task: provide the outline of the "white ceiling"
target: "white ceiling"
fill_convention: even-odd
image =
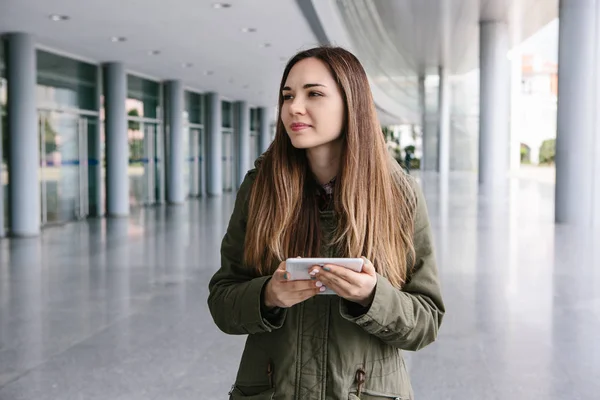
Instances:
[[[0,34],[14,31],[32,33],[41,46],[93,62],[121,61],[125,63],[128,70],[157,79],[182,79],[188,87],[203,91],[213,90],[232,100],[245,100],[256,106],[271,106],[276,104],[279,81],[287,59],[300,49],[314,46],[318,43],[295,0],[223,0],[233,6],[227,9],[214,9],[210,0],[0,0]],[[70,21],[54,22],[49,19],[50,14],[62,14],[70,16]],[[123,43],[114,43],[109,39],[114,36],[122,36],[128,39]],[[256,33],[243,33],[241,28],[257,28]],[[158,56],[147,55],[150,50],[161,50]],[[182,63],[193,63],[193,68],[183,68]],[[205,71],[213,71],[213,75],[205,75]],[[259,47],[270,42],[270,47]]]
[[[444,66],[451,75],[461,75],[478,68],[479,52],[479,22],[484,19],[508,22],[511,45],[515,47],[558,16],[558,0],[312,0],[320,20],[328,22],[322,24],[330,42],[350,48],[361,60],[370,77],[376,101],[380,109],[380,115],[388,115],[385,119],[388,123],[401,121],[416,122],[420,120],[418,102],[418,78],[420,74],[437,75],[439,66]]]
[[[452,74],[463,74],[478,67],[479,20],[484,19],[499,19],[509,22],[513,46],[518,44],[558,16],[558,0],[222,0],[233,5],[227,9],[214,9],[212,0],[1,0],[0,34],[15,31],[32,33],[42,47],[97,63],[112,61],[124,61],[129,71],[161,80],[180,79],[189,87],[202,91],[215,91],[232,100],[245,100],[256,106],[276,105],[278,85],[286,61],[299,50],[318,45],[313,29],[318,24],[330,43],[341,45],[353,51],[366,68],[382,123],[419,122],[417,83],[420,73],[436,74],[439,65],[445,65]],[[314,7],[316,21],[300,10],[298,3]],[[64,22],[54,22],[49,19],[50,14],[66,14],[72,19]],[[122,44],[109,41],[112,36],[124,36],[128,40]],[[243,33],[241,28],[257,28],[257,33]],[[155,56],[147,55],[150,50],[160,50],[162,54]],[[193,68],[182,68],[182,63],[193,63]],[[260,47],[267,42],[271,47]]]

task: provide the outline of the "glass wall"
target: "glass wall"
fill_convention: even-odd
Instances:
[[[184,190],[188,197],[197,197],[201,195],[203,184],[205,180],[204,151],[204,145],[205,141],[203,119],[204,121],[203,97],[201,94],[185,91],[185,98],[184,125],[184,147],[186,156],[184,168]]]
[[[37,87],[38,103],[39,108],[68,108],[98,112],[97,87],[97,66],[43,51],[37,50],[37,77],[38,83]]]
[[[150,205],[164,202],[164,147],[161,97],[162,93],[162,87],[160,83],[128,74],[127,82],[128,88],[126,107],[128,118],[129,168],[128,172],[129,178],[130,201],[132,206]]]
[[[8,161],[7,157],[8,151],[8,137],[6,112],[7,98],[7,87],[5,77],[5,70],[4,43],[0,38],[0,237],[5,235],[8,230],[9,220],[8,208],[9,204],[8,199]]]
[[[226,101],[222,101],[222,168],[223,190],[226,191],[232,191],[233,187],[235,167],[234,162],[234,152],[233,129],[233,108],[231,103]]]
[[[96,132],[99,117],[98,80],[98,66],[78,61],[43,51],[37,51],[37,83],[38,123],[40,139],[40,167],[41,219],[42,225],[67,222],[71,220],[85,218],[89,214],[91,191],[100,190],[101,183],[89,177],[89,146]]]

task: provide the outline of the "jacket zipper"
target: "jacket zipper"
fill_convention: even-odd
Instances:
[[[355,378],[357,383],[357,389],[356,396],[360,398],[363,388],[363,386],[366,380],[366,373],[363,368],[356,370],[356,374]]]

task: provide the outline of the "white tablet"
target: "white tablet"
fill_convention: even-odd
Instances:
[[[325,265],[330,264],[344,267],[352,270],[356,272],[361,272],[364,262],[362,258],[288,258],[286,261],[286,270],[289,274],[289,280],[310,280],[310,275],[311,267],[318,266],[322,267]],[[329,289],[323,292],[319,294],[336,294]]]

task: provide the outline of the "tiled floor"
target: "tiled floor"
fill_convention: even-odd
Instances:
[[[225,336],[214,327],[206,306],[208,280],[219,264],[219,245],[235,199],[230,194],[218,199],[193,201],[182,207],[152,208],[136,212],[129,220],[93,220],[45,230],[39,239],[0,240],[0,400],[91,399],[225,399],[235,373],[244,338]],[[418,400],[465,399],[569,399],[598,399],[600,388],[600,235],[553,225],[553,185],[543,182],[514,179],[510,201],[478,197],[473,175],[453,175],[446,190],[439,187],[435,177],[425,177],[424,184],[436,240],[447,313],[438,341],[420,352],[406,356]]]

